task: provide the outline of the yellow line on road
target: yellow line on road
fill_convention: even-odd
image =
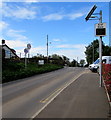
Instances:
[[[81,73],[73,78],[74,79],[67,82],[63,83],[65,84],[60,87],[56,89],[52,92],[51,91],[51,95],[50,93],[49,96],[45,98],[40,101],[41,103],[45,103],[49,101],[51,100],[49,99],[51,99],[63,89],[68,86],[74,81],[78,78],[83,74],[85,73],[89,73],[89,70],[85,70],[87,71]]]
[[[48,101],[55,95],[62,89],[66,86],[64,85],[63,85],[59,88],[55,89],[53,93],[51,94],[46,98],[40,101],[42,103],[46,103]]]

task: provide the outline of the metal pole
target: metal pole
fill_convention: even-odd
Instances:
[[[21,52],[20,54],[20,59],[21,57]]]
[[[48,34],[47,36],[47,64],[48,62]]]
[[[27,63],[26,52],[25,55],[25,68],[27,68]]]
[[[102,36],[100,36],[99,45],[99,52],[100,64],[99,68],[100,78],[100,87],[104,86],[103,85],[102,78]],[[99,23],[102,23],[102,11],[100,11],[100,19]]]
[[[93,63],[94,61],[94,40],[93,42]]]

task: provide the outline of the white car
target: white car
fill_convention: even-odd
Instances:
[[[100,59],[98,58],[94,63],[89,65],[89,69],[94,72],[97,72],[100,64],[99,63]],[[111,64],[111,56],[102,56],[102,63],[107,64]]]

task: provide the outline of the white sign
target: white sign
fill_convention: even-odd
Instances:
[[[96,28],[106,28],[106,23],[98,23],[97,25],[96,23]]]
[[[38,64],[40,65],[44,65],[44,60],[38,60]]]
[[[30,49],[31,49],[31,44],[27,44],[27,48]]]
[[[95,24],[95,35],[98,36],[106,36],[106,23],[97,23],[99,24]]]

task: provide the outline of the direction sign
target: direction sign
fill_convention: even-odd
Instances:
[[[27,44],[27,48],[30,49],[31,49],[31,44]]]
[[[95,24],[95,35],[98,36],[106,36],[106,23],[97,23],[99,24]]]
[[[26,47],[24,50],[25,54],[27,54],[28,53],[28,49]]]

